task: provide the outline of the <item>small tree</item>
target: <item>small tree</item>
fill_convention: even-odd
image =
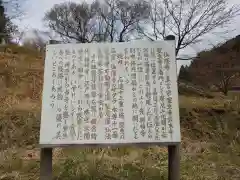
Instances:
[[[231,87],[234,86],[235,80],[240,77],[239,76],[238,72],[240,72],[240,68],[233,69],[231,68],[220,68],[216,70],[216,74],[214,78],[214,84],[219,90],[221,92],[225,95],[228,95],[228,92]]]

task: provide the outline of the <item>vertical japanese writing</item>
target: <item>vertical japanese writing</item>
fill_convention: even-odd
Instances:
[[[138,112],[139,116],[140,134],[143,137],[145,137],[146,133],[146,126],[145,107],[144,94],[145,91],[144,86],[145,86],[144,81],[145,77],[144,79],[145,74],[143,66],[144,66],[144,62],[143,58],[144,58],[142,55],[142,50],[144,55],[145,52],[146,54],[147,49],[137,49],[137,60],[138,64],[137,64],[138,82],[138,100],[139,110]]]
[[[151,99],[151,89],[150,68],[149,60],[150,58],[149,50],[150,49],[146,48],[144,50],[144,57],[145,75],[145,93],[146,113],[145,111],[147,119],[148,139],[152,139],[153,135],[153,131],[152,114],[151,104],[152,106]]]
[[[57,110],[56,114],[57,130],[56,137],[54,138],[59,139],[61,139],[62,133],[61,134],[62,126],[62,110],[61,103],[63,99],[63,89],[62,85],[63,81],[63,59],[61,54],[59,57],[56,53],[55,56],[59,58],[58,66],[57,81]]]
[[[91,125],[91,138],[92,140],[96,140],[97,136],[96,131],[96,127],[97,119],[95,118],[99,118],[97,114],[97,90],[96,86],[97,80],[97,71],[96,58],[96,54],[94,53],[92,53],[91,58],[91,103],[90,101],[91,107]]]
[[[85,76],[84,85],[84,97],[85,103],[84,101],[85,106],[84,113],[84,140],[90,140],[90,124],[89,126],[90,120],[89,122],[90,116],[90,83],[89,77],[90,65],[90,53],[88,48],[85,48],[84,51],[84,78]]]
[[[118,102],[115,107],[116,108],[118,109],[118,113],[116,110],[116,112],[118,115],[118,127],[117,127],[120,140],[123,140],[125,138],[125,134],[124,129],[125,123],[124,118],[125,120],[124,105],[124,100],[123,96],[124,90],[124,77],[120,76],[119,75],[118,82],[118,87],[117,85],[118,93]],[[124,66],[124,57],[123,53],[119,52],[117,56],[117,63],[119,67],[120,67]],[[127,52],[125,50],[125,57],[127,56]]]
[[[130,70],[129,66],[130,68],[130,63],[129,50],[130,49],[126,48],[124,50],[124,69],[126,73],[125,78],[124,76],[125,82],[126,83],[128,84],[130,81]]]
[[[134,138],[137,139],[139,138],[138,135],[139,128],[138,127],[139,118],[138,113],[137,94],[137,75],[136,56],[136,49],[134,48],[130,48],[130,52],[131,72],[131,76],[132,94],[132,99],[133,97],[132,106],[132,118],[133,126]]]
[[[103,89],[104,83],[103,85],[104,77],[104,73],[103,54],[100,48],[98,50],[98,91],[99,95],[98,93],[99,99],[99,117],[100,119],[103,118],[103,93],[104,95]]]
[[[119,93],[118,105],[119,109],[119,114],[118,112],[119,118],[119,135],[121,140],[123,140],[125,137],[124,127],[125,125],[125,120],[124,122],[125,118],[124,109],[123,110],[124,106],[124,100],[123,96],[124,90],[124,81],[122,77],[120,77],[119,80],[118,84],[118,88],[120,92]]]
[[[160,112],[161,128],[161,136],[162,138],[166,138],[167,136],[167,131],[166,133],[167,128],[166,115],[165,98],[163,86],[164,86],[164,79],[163,62],[164,64],[163,59],[162,50],[161,48],[157,48],[157,54],[158,70],[158,79],[160,83],[160,90],[159,94],[160,106]]]
[[[75,130],[76,126],[75,124],[76,110],[77,99],[76,98],[77,80],[75,74],[76,76],[77,70],[76,62],[77,60],[76,52],[77,51],[73,50],[71,56],[72,56],[71,61],[72,61],[71,66],[71,76],[70,83],[71,81],[70,95],[71,117],[71,124],[69,129],[69,133],[72,140],[76,140],[75,139],[77,135]]]
[[[171,86],[170,73],[169,69],[170,71],[170,63],[169,54],[165,52],[163,54],[164,64],[165,66],[164,67],[166,71],[166,76],[164,77],[166,77],[165,81],[166,85],[166,91],[167,107],[167,118],[168,128],[169,128],[168,132],[170,135],[172,139],[173,130],[173,128],[172,121],[173,121],[172,116],[172,95]]]
[[[156,61],[155,48],[151,48],[151,68],[152,72],[151,75],[153,79],[153,87],[156,83]]]
[[[105,117],[104,115],[105,123],[105,133],[104,135],[106,140],[110,140],[111,138],[111,111],[110,107],[111,99],[111,92],[110,79],[111,81],[110,72],[110,55],[109,48],[105,48],[104,50],[105,58],[104,65],[105,69],[104,78],[104,87],[105,91],[104,98],[104,109]]]
[[[76,119],[77,123],[77,140],[82,140],[83,138],[83,111],[84,111],[83,107],[84,89],[82,81],[83,81],[84,76],[84,72],[83,55],[83,49],[81,48],[82,49],[78,49],[77,54],[77,89],[77,109]]]
[[[112,129],[111,130],[111,136],[113,139],[117,139],[119,135],[118,132],[117,112],[118,112],[117,105],[117,77],[116,72],[117,74],[116,65],[116,60],[117,62],[116,55],[117,53],[115,48],[112,48],[111,51],[111,73],[112,81],[111,85],[112,85],[111,89],[112,93],[112,101],[111,120],[112,118],[111,125]]]
[[[157,78],[156,59],[156,50],[155,48],[151,48],[151,72],[152,80],[151,78],[152,88],[152,93],[151,91],[152,96],[152,100],[153,116],[155,131],[155,140],[160,140],[160,127],[159,112],[158,103],[159,105],[158,98],[158,92],[159,85],[157,83]]]
[[[80,83],[84,77],[84,70],[83,55],[83,50],[82,48],[78,50],[78,59],[77,57],[78,61],[78,65],[77,69],[78,73],[78,81],[79,79],[78,83],[79,81],[78,85],[78,88],[83,89],[83,83]]]
[[[50,97],[51,101],[50,105],[52,109],[55,108],[56,92],[56,85],[57,81],[56,83],[57,71],[56,73],[57,69],[56,70],[57,63],[56,59],[56,55],[54,52],[55,56],[53,57],[52,68],[52,84],[51,91],[51,95]]]
[[[67,49],[65,51],[65,58],[66,60],[64,64],[64,90],[65,88],[64,95],[64,104],[63,117],[64,121],[63,130],[63,139],[69,138],[68,137],[68,132],[69,128],[68,124],[69,114],[69,102],[70,86],[69,81],[70,63],[69,61],[70,51],[71,50]]]

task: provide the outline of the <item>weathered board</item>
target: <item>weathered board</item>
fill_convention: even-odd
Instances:
[[[118,144],[141,143],[176,143],[180,142],[180,129],[179,116],[176,61],[175,56],[175,41],[159,41],[155,42],[141,41],[118,43],[65,44],[53,44],[47,45],[46,52],[41,124],[40,137],[40,145],[47,145],[92,144]]]

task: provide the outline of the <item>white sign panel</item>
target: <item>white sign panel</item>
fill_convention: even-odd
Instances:
[[[173,143],[180,142],[180,133],[177,80],[175,53],[175,46],[174,41],[163,41],[157,42],[138,41],[131,43],[109,43],[77,44],[68,44],[48,45],[46,53],[44,82],[42,112],[40,136],[40,145],[85,144],[114,144],[137,143]]]

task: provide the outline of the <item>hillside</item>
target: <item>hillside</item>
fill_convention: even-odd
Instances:
[[[214,86],[223,91],[226,87],[230,88],[233,86],[240,86],[240,77],[238,73],[240,72],[240,35],[229,40],[222,44],[220,44],[209,50],[200,52],[197,57],[197,58],[193,60],[189,67],[185,67],[187,68],[181,70],[185,73],[180,75],[182,81],[183,79],[189,80],[193,83],[208,87]],[[233,77],[233,75],[237,75]]]
[[[39,134],[41,103],[41,95],[44,61],[36,52],[30,52],[24,48],[10,47],[10,53],[0,53],[0,98],[1,102],[0,111],[0,180],[11,180],[15,179],[28,180],[35,180],[39,178],[39,150],[37,146]],[[240,180],[240,110],[232,105],[234,101],[229,98],[222,97],[214,95],[206,96],[199,95],[198,88],[182,85],[182,90],[179,99],[180,107],[182,140],[181,149],[181,180],[196,180],[200,179],[209,180]],[[138,180],[142,179],[147,180],[167,179],[167,152],[166,148],[153,146],[151,147],[141,147],[103,148],[63,149],[57,148],[54,152],[54,179],[58,180],[81,179],[85,180],[90,179],[100,179],[104,180],[121,179]],[[240,97],[238,93],[233,97]]]

